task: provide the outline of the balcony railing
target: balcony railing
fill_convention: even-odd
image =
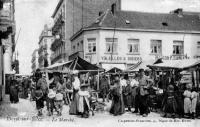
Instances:
[[[72,54],[69,56],[69,60],[72,60],[78,56],[82,58],[84,57],[84,52],[83,51],[79,51],[77,52],[76,52]]]
[[[55,23],[52,29],[52,34],[55,35],[57,33],[64,23],[64,20],[62,15],[61,14]]]
[[[51,45],[51,50],[54,51],[64,43],[64,40],[63,42],[61,35],[59,39],[55,39],[53,43]]]
[[[55,57],[51,57],[51,63],[54,64],[54,63],[63,59],[64,60],[66,56],[66,53],[62,53],[64,54],[61,54]]]

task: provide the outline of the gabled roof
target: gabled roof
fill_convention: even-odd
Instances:
[[[195,12],[190,13],[188,12],[180,14],[172,13],[152,13],[146,12],[126,11],[116,11],[114,16],[110,10],[107,10],[90,25],[84,28],[83,28],[71,37],[71,41],[84,31],[87,30],[106,29],[127,30],[143,31],[162,32],[171,32],[192,33],[200,33],[200,17],[199,13],[193,13]]]
[[[103,16],[96,20],[99,20],[99,22],[95,22],[93,23],[89,26],[86,28],[95,28],[99,27],[114,28],[133,29],[153,30],[163,30],[168,31],[166,30],[173,31],[199,31],[200,33],[200,17],[196,14],[184,14],[181,16],[177,14],[163,13],[149,13],[145,12],[127,11],[116,11],[114,17],[111,11],[106,11],[106,12]]]

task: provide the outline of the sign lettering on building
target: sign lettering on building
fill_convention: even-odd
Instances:
[[[114,55],[116,56],[101,56],[100,61],[103,62],[119,63],[134,63],[140,61],[142,61],[142,58],[138,56],[134,57],[136,56],[118,56]]]
[[[187,54],[183,55],[177,55],[163,56],[155,56],[155,58],[156,60],[162,58],[164,60],[177,60],[190,59],[189,55],[188,57]]]

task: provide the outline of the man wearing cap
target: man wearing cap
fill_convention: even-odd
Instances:
[[[136,108],[139,108],[140,112],[140,116],[141,114],[144,118],[145,117],[148,115],[149,111],[147,101],[148,94],[147,90],[149,86],[149,82],[148,84],[149,81],[154,82],[151,80],[147,78],[149,77],[145,76],[144,71],[144,69],[139,69],[139,79],[138,77],[139,86],[137,92],[137,96],[138,98],[136,100]]]

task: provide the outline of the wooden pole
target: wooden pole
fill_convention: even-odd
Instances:
[[[99,75],[99,69],[98,71],[98,75],[97,86],[97,90],[99,90],[99,85],[100,81],[98,80],[100,80]]]

